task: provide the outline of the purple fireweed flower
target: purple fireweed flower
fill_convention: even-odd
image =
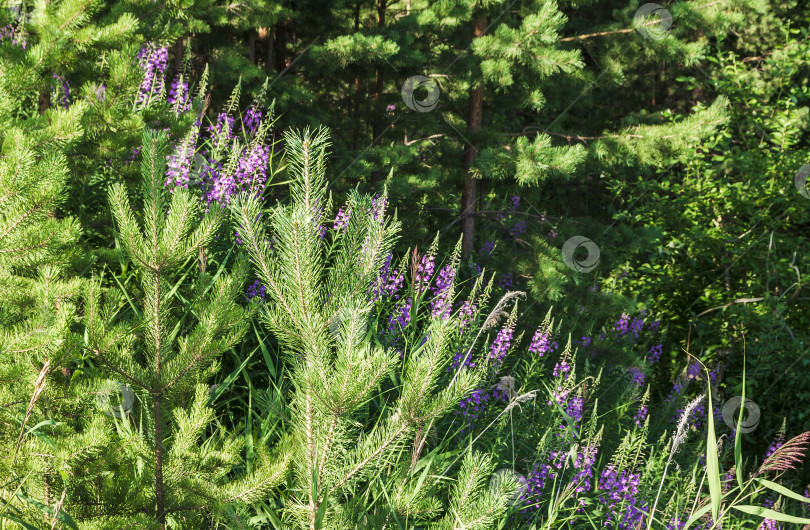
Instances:
[[[217,117],[217,122],[213,125],[208,126],[207,129],[214,146],[218,147],[221,143],[226,142],[234,138],[233,126],[234,122],[234,117],[228,116],[226,112],[220,112]]]
[[[372,200],[372,204],[370,208],[367,212],[377,221],[382,221],[383,219],[385,209],[387,205],[387,199],[376,194]]]
[[[495,360],[496,366],[500,365],[503,361],[504,358],[510,347],[513,336],[514,326],[507,324],[498,332],[492,344],[490,351],[490,358]]]
[[[430,285],[435,268],[435,259],[433,255],[427,254],[421,258],[420,262],[417,268],[416,274],[414,279],[416,284],[415,289],[416,293],[418,294],[425,290]]]
[[[144,78],[140,85],[138,94],[136,98],[137,103],[147,103],[152,97],[162,93],[164,86],[164,76],[167,68],[168,50],[166,47],[160,47],[153,43],[146,43],[141,49],[137,55],[139,61],[139,65],[144,74]]]
[[[520,197],[518,196],[512,196],[510,199],[510,205],[513,210],[514,210],[518,209],[520,201]]]
[[[351,214],[351,210],[344,211],[342,206],[337,213],[336,217],[333,224],[333,229],[336,231],[343,230],[344,232],[348,225],[350,218]]]
[[[647,359],[651,364],[655,364],[658,360],[663,350],[663,344],[659,344],[651,347],[648,353],[649,353]]]
[[[389,104],[388,106],[387,104],[386,111],[388,113],[392,113],[395,111],[396,107],[394,104]]]
[[[165,173],[166,179],[164,186],[171,189],[172,194],[175,188],[181,188],[188,189],[188,186],[192,163],[198,131],[195,129],[193,133],[182,141],[176,148],[174,152],[166,157],[167,161],[167,169]]]
[[[586,336],[582,336],[579,341],[578,344],[581,346],[586,347],[590,345],[592,341],[590,337]]]
[[[451,300],[448,300],[448,296],[453,284],[456,273],[456,268],[451,264],[441,269],[437,278],[433,289],[434,295],[430,303],[433,317],[440,317],[444,319],[450,317],[451,305]]]
[[[552,374],[554,378],[560,377],[565,379],[571,370],[571,366],[566,359],[561,359],[561,362],[556,363]]]
[[[637,498],[640,475],[625,469],[619,474],[613,466],[609,466],[601,473],[599,486],[600,490],[599,500],[605,507],[605,516],[604,523],[606,528],[635,529],[640,525],[644,517],[642,510],[644,506],[644,501],[639,502]]]
[[[106,86],[102,83],[96,90],[95,94],[98,101],[104,101],[106,97]]]
[[[623,313],[618,321],[614,325],[614,330],[617,334],[618,337],[622,337],[628,333],[630,319],[628,315]]]
[[[403,356],[403,352],[399,348],[403,330],[410,324],[412,299],[410,299],[395,308],[389,318],[387,328],[380,333],[388,337],[392,347]]]
[[[525,232],[527,224],[525,220],[521,220],[516,222],[514,226],[510,229],[509,233],[512,238],[517,238]]]
[[[551,239],[556,239],[556,238],[558,235],[559,234],[555,231],[553,230],[548,233],[548,237]]]
[[[380,276],[374,280],[369,289],[371,297],[371,302],[375,302],[379,300],[384,296],[391,296],[398,300],[399,296],[396,294],[404,282],[404,276],[400,271],[391,271],[391,263],[393,256],[393,252],[389,252],[380,268]]]
[[[221,164],[215,169],[209,165],[204,171],[205,192],[203,196],[209,206],[213,201],[226,206],[233,195],[243,191],[247,191],[256,196],[261,196],[264,191],[266,183],[266,173],[269,161],[269,147],[260,145],[253,145],[242,148],[236,168],[232,176],[222,172]]]
[[[181,75],[180,77],[174,79],[170,88],[167,101],[176,114],[190,110],[189,89],[188,84]]]
[[[541,326],[536,331],[533,337],[530,345],[528,349],[529,352],[536,354],[541,357],[547,352],[555,350],[558,346],[557,342],[551,340],[551,336],[549,332],[545,332]]]
[[[645,374],[640,368],[636,367],[631,367],[629,371],[631,378],[631,385],[637,388],[643,386],[645,379]]]
[[[508,291],[512,287],[513,283],[513,277],[512,273],[509,273],[503,276],[502,276],[499,282],[499,287],[503,289]]]
[[[635,339],[637,340],[643,327],[643,318],[634,318],[630,324],[630,330],[633,334]]]
[[[650,324],[649,328],[653,333],[657,333],[659,331],[660,327],[660,321],[654,321],[654,322]]]
[[[69,100],[69,83],[63,76],[53,73],[52,76],[56,82],[52,89],[51,96],[51,100],[67,109],[68,108]]]
[[[641,428],[648,415],[648,408],[646,403],[642,402],[639,408],[634,417],[634,422],[637,427]]]
[[[262,118],[262,111],[254,105],[247,110],[243,119],[243,124],[244,128],[249,134],[253,134],[257,130]]]
[[[458,312],[458,316],[460,320],[459,329],[459,334],[462,335],[469,325],[477,309],[477,305],[467,300],[460,304],[460,308]]]
[[[482,245],[480,250],[479,251],[479,255],[483,256],[487,255],[491,255],[493,253],[495,245],[495,242],[491,241],[485,241]]]
[[[589,445],[581,452],[579,452],[573,461],[573,468],[577,470],[572,480],[572,484],[576,484],[574,491],[580,493],[590,491],[592,486],[591,480],[593,476],[593,466],[595,462],[595,458],[598,448],[594,445]]]
[[[247,300],[252,300],[258,296],[263,300],[265,300],[266,288],[265,286],[261,284],[260,280],[256,280],[247,290],[246,295]]]
[[[16,45],[21,44],[17,36],[17,28],[10,24],[0,28],[0,41],[10,37],[12,45]],[[26,42],[22,41],[22,48],[25,49],[25,43]]]

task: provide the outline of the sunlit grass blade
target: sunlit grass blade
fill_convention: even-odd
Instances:
[[[707,372],[708,400],[708,426],[706,452],[706,459],[709,490],[711,499],[711,508],[713,520],[717,523],[722,498],[721,487],[721,478],[717,450],[717,442],[715,433],[710,379]]]
[[[801,524],[810,524],[810,519],[787,515],[770,509],[759,506],[745,505],[735,505],[733,508],[747,514],[760,516],[777,521]]]
[[[735,474],[738,485],[741,491],[743,490],[741,445],[742,435],[740,431],[740,427],[742,423],[744,406],[745,404],[745,388],[746,384],[745,363],[745,345],[743,351],[743,367],[742,381],[741,404],[738,415],[735,432],[736,434],[734,444]]]

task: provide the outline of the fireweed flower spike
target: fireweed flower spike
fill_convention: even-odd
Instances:
[[[144,74],[144,78],[140,86],[136,99],[136,104],[148,104],[154,96],[159,96],[164,91],[164,76],[167,68],[168,50],[166,47],[160,47],[152,43],[147,43],[141,49],[136,57],[139,61],[139,65]]]

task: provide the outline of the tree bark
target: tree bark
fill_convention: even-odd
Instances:
[[[474,236],[474,223],[476,192],[476,182],[471,168],[477,157],[478,152],[472,145],[468,145],[465,149],[462,162],[463,178],[461,201],[461,208],[462,256],[466,259],[473,253],[475,241]],[[482,120],[483,86],[479,83],[470,88],[467,124],[466,131],[473,132],[480,130]],[[485,14],[475,18],[473,23],[474,39],[482,36],[486,30],[487,20]]]
[[[360,80],[359,71],[355,65],[354,84],[353,112],[354,122],[354,127],[352,139],[352,149],[356,151],[358,148],[358,144],[360,128],[359,112],[360,106]],[[355,3],[354,20],[354,31],[355,33],[359,32],[360,22],[360,3]]]
[[[174,60],[173,69],[175,77],[179,76],[182,70],[182,63],[185,49],[184,37],[179,37],[175,44],[174,55]]]
[[[267,51],[266,68],[269,73],[274,67],[274,58],[275,26],[271,26],[268,28],[267,43]]]
[[[50,86],[47,86],[39,93],[38,111],[40,115],[44,114],[51,106],[51,91]]]
[[[248,45],[249,59],[252,64],[256,65],[256,45],[257,35],[255,30],[252,27],[248,32]]]

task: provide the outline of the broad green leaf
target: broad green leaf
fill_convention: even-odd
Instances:
[[[756,515],[777,521],[801,524],[810,524],[810,519],[806,518],[802,518],[780,513],[770,509],[759,506],[745,505],[737,505],[732,507],[739,511],[752,515]]]
[[[711,500],[711,507],[713,520],[717,521],[722,498],[721,487],[721,478],[717,450],[717,445],[713,417],[711,386],[709,382],[708,387],[708,422],[706,462],[707,466],[707,476]],[[710,381],[707,370],[707,382]]]
[[[687,521],[683,529],[684,530],[688,530],[694,523],[708,512],[712,508],[711,504],[710,504],[703,507],[693,514]]]
[[[810,498],[802,496],[787,488],[781,485],[765,479],[757,478],[756,480],[762,484],[763,486],[781,494],[782,495],[804,503],[810,503]]]

